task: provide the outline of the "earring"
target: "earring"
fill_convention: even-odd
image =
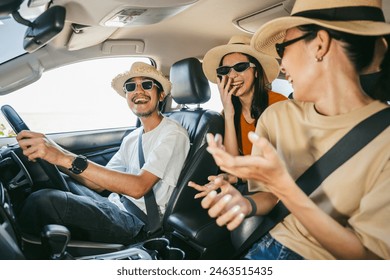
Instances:
[[[319,57],[318,59],[316,56],[315,60],[316,58],[316,62],[321,62],[323,59],[323,57]]]

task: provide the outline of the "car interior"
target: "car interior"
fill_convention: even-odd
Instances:
[[[263,217],[250,217],[237,229],[230,233],[225,227],[219,227],[201,206],[199,199],[193,199],[197,191],[187,186],[190,180],[202,185],[208,182],[207,178],[220,172],[212,157],[207,151],[206,134],[224,134],[224,120],[220,110],[207,107],[214,92],[202,69],[202,59],[206,52],[213,47],[227,43],[231,36],[240,34],[250,36],[265,22],[283,16],[288,16],[295,0],[236,1],[200,0],[127,0],[105,1],[85,0],[7,0],[0,3],[0,35],[4,41],[15,42],[12,50],[8,44],[0,47],[0,53],[4,54],[0,63],[0,102],[1,112],[13,132],[0,138],[0,259],[14,260],[19,259],[119,259],[124,260],[147,259],[181,259],[191,260],[210,259],[219,260],[236,258],[235,252],[260,222]],[[26,197],[33,192],[42,188],[68,189],[66,181],[57,167],[42,160],[31,162],[24,156],[15,139],[15,134],[31,126],[21,110],[2,102],[1,96],[13,95],[19,90],[35,83],[58,68],[80,62],[98,59],[123,57],[146,58],[169,78],[173,87],[164,107],[163,115],[178,122],[188,131],[191,147],[176,187],[170,199],[160,228],[144,241],[128,245],[103,243],[72,239],[72,234],[66,227],[59,225],[48,225],[42,229],[42,236],[32,236],[20,231],[16,215]],[[49,133],[48,137],[63,147],[77,154],[83,154],[90,160],[102,165],[106,164],[118,149],[123,138],[140,125],[139,121],[131,126]],[[12,20],[16,26],[23,27],[22,31],[3,32],[2,28]],[[383,1],[383,8],[388,22],[390,12],[390,1]],[[30,107],[36,107],[38,112],[44,104],[38,100]],[[281,74],[273,87],[285,81]],[[106,108],[108,114],[116,108]],[[289,88],[284,95],[288,96],[291,92]],[[82,95],[87,93],[81,90],[77,94]],[[45,122],[53,121],[48,117]]]

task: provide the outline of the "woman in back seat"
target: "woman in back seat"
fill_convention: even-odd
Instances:
[[[203,69],[206,76],[212,83],[217,83],[223,106],[223,113],[225,120],[225,130],[224,145],[227,151],[233,155],[250,155],[252,148],[252,144],[248,138],[248,132],[255,131],[256,124],[259,117],[266,108],[273,103],[287,99],[284,95],[271,91],[270,86],[271,82],[278,76],[279,70],[279,65],[276,59],[270,56],[257,52],[250,47],[250,42],[251,38],[246,36],[233,36],[230,40],[227,45],[218,46],[208,51],[205,56],[203,62]]]

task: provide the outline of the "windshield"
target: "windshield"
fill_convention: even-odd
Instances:
[[[24,34],[27,28],[28,27],[18,23],[11,17],[10,18],[2,19],[0,21],[0,34],[1,38],[7,38],[7,40],[2,40],[0,47],[0,64],[5,62],[13,58],[23,54],[26,52],[23,48],[23,40]]]

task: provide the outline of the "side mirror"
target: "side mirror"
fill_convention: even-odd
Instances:
[[[43,13],[30,24],[26,31],[24,40],[23,45],[24,49],[30,53],[44,46],[61,32],[64,26],[65,20],[66,9],[60,5],[51,7]]]

